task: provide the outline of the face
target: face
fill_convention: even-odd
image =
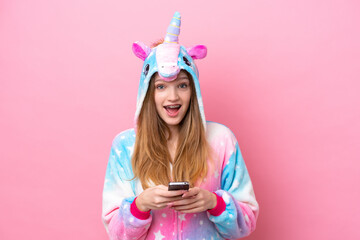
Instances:
[[[190,80],[185,71],[181,71],[175,80],[168,82],[161,79],[157,73],[154,80],[155,88],[154,95],[156,107],[157,112],[163,121],[170,127],[177,126],[181,122],[185,115],[188,109],[191,97],[191,93]]]

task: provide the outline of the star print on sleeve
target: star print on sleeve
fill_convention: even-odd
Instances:
[[[154,232],[155,238],[155,240],[163,240],[161,239],[165,238],[161,233],[160,229],[158,232]]]
[[[178,218],[179,218],[180,221],[186,221],[185,216],[185,214],[179,214]]]
[[[133,144],[132,146],[128,146],[127,149],[129,150],[130,156],[132,155],[134,148]]]

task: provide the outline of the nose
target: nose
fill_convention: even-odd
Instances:
[[[178,88],[176,86],[172,86],[169,90],[168,100],[171,101],[177,101],[179,99]]]

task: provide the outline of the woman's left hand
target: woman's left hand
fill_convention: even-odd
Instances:
[[[177,211],[185,213],[193,213],[202,212],[211,209],[215,207],[217,203],[217,199],[214,193],[210,192],[207,190],[198,187],[194,187],[194,188],[189,189],[189,191],[183,194],[182,197],[183,199],[175,201],[171,203],[171,208]]]

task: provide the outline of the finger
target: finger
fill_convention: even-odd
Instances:
[[[201,207],[202,206],[187,205],[183,205],[179,206],[171,207],[176,211],[181,211],[190,210],[192,209]]]
[[[170,203],[171,202],[175,202],[185,199],[180,195],[172,197],[170,197],[166,198],[166,201]]]
[[[185,190],[181,190],[171,191],[165,190],[167,191],[162,192],[163,196],[166,197],[175,197],[179,196],[181,197],[184,193],[188,192]]]
[[[171,197],[180,196],[186,192],[188,191],[184,190],[180,190],[172,191],[168,191],[168,188],[166,186],[162,185],[158,185],[156,188],[156,193],[161,196],[163,197],[167,197],[167,198]]]
[[[165,204],[155,204],[157,205],[153,205],[152,204],[151,209],[155,209],[155,210],[159,209],[163,209],[167,207],[169,205]]]
[[[202,207],[198,207],[196,208],[188,209],[184,210],[180,210],[177,212],[186,213],[194,213],[205,212],[203,211],[207,210]]]
[[[172,204],[174,201],[182,199],[181,196],[180,196],[176,198],[167,198],[159,196],[152,198],[150,205],[152,210],[153,209],[160,209],[171,206],[171,202]]]
[[[178,205],[173,207],[175,211],[176,210],[179,211],[183,210],[187,210],[195,208],[197,208],[201,207],[205,209],[204,204],[201,203],[203,202],[196,201],[195,202],[187,203],[189,204]]]
[[[175,202],[183,199],[181,195],[176,195],[178,196],[169,197],[159,196],[159,198],[156,198],[160,200],[159,202],[163,203],[167,203],[166,204],[171,202]]]
[[[167,186],[163,185],[158,185],[155,187],[162,190],[166,190],[169,188]]]
[[[189,191],[185,192],[182,196],[185,198],[191,197],[197,195],[200,191],[201,189],[197,187],[193,188],[190,188]]]
[[[193,198],[189,198],[185,199],[182,198],[181,200],[175,201],[172,203],[173,208],[174,207],[187,205],[194,204],[197,200]]]

